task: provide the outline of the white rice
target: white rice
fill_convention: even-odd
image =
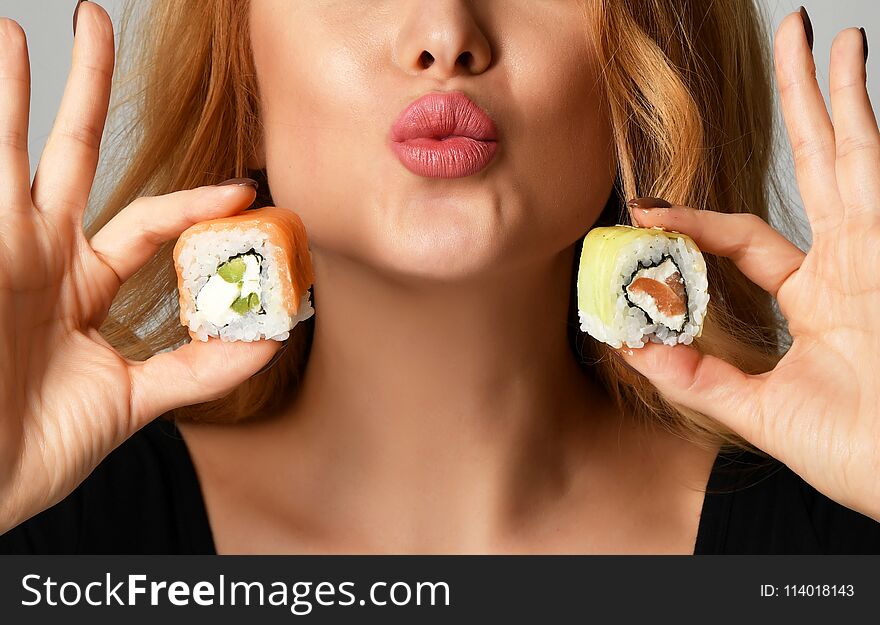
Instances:
[[[709,299],[707,275],[705,261],[699,251],[678,237],[672,238],[659,234],[639,238],[619,253],[612,277],[605,288],[617,294],[613,321],[607,324],[592,314],[579,313],[581,329],[595,338],[616,348],[626,346],[632,348],[642,347],[649,341],[668,345],[689,344],[700,335]],[[688,318],[681,330],[676,332],[661,324],[651,323],[646,314],[627,300],[623,289],[639,266],[639,261],[652,265],[658,264],[665,255],[670,256],[678,267],[686,287],[688,310]]]
[[[199,291],[216,272],[218,267],[232,257],[252,249],[262,256],[260,267],[260,302],[263,312],[251,311],[233,319],[229,324],[219,327],[208,321],[199,310],[181,310],[181,319],[199,340],[207,341],[209,337],[217,337],[227,341],[253,341],[263,339],[283,341],[289,337],[289,331],[300,321],[307,319],[314,314],[308,290],[302,294],[296,315],[289,315],[281,298],[280,279],[275,260],[275,246],[264,232],[256,228],[243,227],[217,232],[202,232],[191,237],[179,254],[178,261],[182,269],[183,288],[190,293],[194,302]]]

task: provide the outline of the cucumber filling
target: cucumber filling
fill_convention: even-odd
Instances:
[[[236,318],[251,312],[262,313],[260,298],[260,266],[262,257],[252,249],[229,259],[217,267],[217,271],[200,290],[196,297],[196,310],[202,312],[206,320],[218,327],[226,325]]]

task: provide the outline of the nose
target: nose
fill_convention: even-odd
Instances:
[[[470,0],[434,0],[427,2],[418,0],[411,3],[412,8],[401,29],[396,48],[396,62],[407,74],[429,76],[441,80],[460,75],[472,75],[484,72],[492,62],[491,46],[470,8]]]

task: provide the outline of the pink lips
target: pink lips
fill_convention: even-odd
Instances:
[[[492,159],[498,147],[496,127],[491,118],[467,96],[460,92],[431,92],[417,99],[404,110],[392,126],[391,133],[391,148],[405,167],[417,175],[435,178],[455,178],[468,176],[483,170]]]

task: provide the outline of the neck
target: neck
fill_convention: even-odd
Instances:
[[[449,515],[456,509],[498,510],[522,504],[511,499],[530,489],[561,490],[576,439],[607,404],[604,395],[581,370],[567,340],[569,293],[574,249],[569,249],[544,263],[518,267],[515,271],[465,283],[409,282],[394,281],[341,257],[316,251],[315,331],[309,361],[293,410],[297,438],[310,453],[332,459],[326,470],[343,481],[357,475],[359,489],[372,489],[370,499],[396,500],[411,511],[427,498]],[[423,508],[426,514],[438,513],[430,504]]]
[[[363,440],[393,441],[404,435],[410,443],[422,438],[438,443],[436,436],[449,437],[486,431],[496,437],[499,431],[535,418],[546,422],[564,398],[559,391],[577,390],[587,396],[591,391],[567,342],[567,321],[572,251],[566,252],[540,266],[525,266],[508,275],[494,275],[468,282],[422,284],[394,281],[340,257],[316,256],[316,273],[323,279],[316,286],[315,333],[302,392],[302,402],[331,410],[321,410],[321,423],[342,426]]]

